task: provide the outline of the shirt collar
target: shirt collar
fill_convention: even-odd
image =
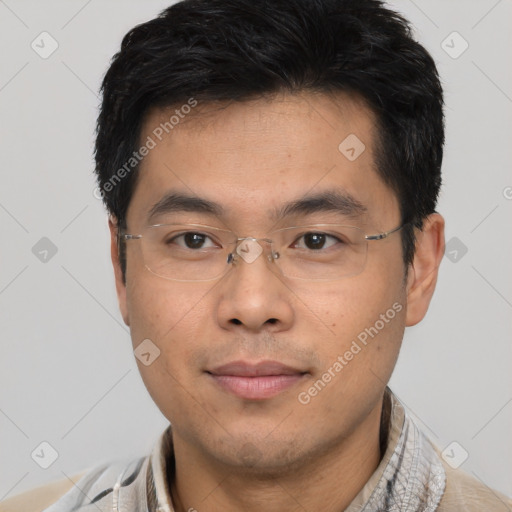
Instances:
[[[383,428],[388,424],[387,445],[379,465],[363,488],[344,512],[372,512],[377,511],[396,512],[404,510],[411,511],[432,512],[436,510],[443,495],[446,483],[446,475],[441,461],[431,443],[410,418],[403,406],[389,388],[386,388],[383,406]]]

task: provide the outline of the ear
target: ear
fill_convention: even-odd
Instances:
[[[420,322],[426,314],[436,286],[439,266],[443,256],[445,247],[444,230],[444,219],[438,212],[430,215],[425,219],[423,230],[417,230],[415,253],[413,261],[409,268],[407,283],[407,303],[406,326],[413,326]]]
[[[123,280],[123,276],[119,257],[118,234],[117,220],[111,216],[109,218],[109,227],[111,238],[111,258],[113,266],[116,288],[120,311],[125,324],[129,326],[129,319],[126,296],[126,286]]]

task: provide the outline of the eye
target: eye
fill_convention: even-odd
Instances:
[[[327,249],[338,243],[343,243],[341,240],[334,236],[319,232],[310,232],[301,236],[296,240],[292,246],[295,248],[303,249],[316,250]]]
[[[181,247],[189,249],[202,249],[214,247],[218,246],[209,236],[203,233],[195,232],[186,232],[171,238],[165,243],[169,244],[175,244]]]

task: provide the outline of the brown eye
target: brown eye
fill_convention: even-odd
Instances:
[[[176,245],[181,247],[185,249],[191,249],[195,250],[208,248],[217,247],[217,246],[209,236],[205,234],[197,232],[186,232],[172,237],[168,240],[167,245]]]
[[[314,251],[317,250],[327,249],[341,242],[337,237],[325,233],[317,232],[310,232],[304,234],[297,239],[293,246],[293,247],[301,249],[305,249]]]
[[[195,249],[201,248],[205,242],[207,238],[206,236],[198,233],[188,233],[184,235],[183,236],[183,237],[185,244],[188,248]]]
[[[322,234],[314,233],[311,233],[304,235],[304,242],[305,246],[309,249],[322,249],[326,242],[326,235]]]

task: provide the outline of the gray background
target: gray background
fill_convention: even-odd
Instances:
[[[92,149],[99,83],[126,30],[151,18],[168,5],[169,1],[30,1],[0,0],[0,44],[3,49],[0,73],[1,165],[0,212],[1,239],[0,290],[1,353],[0,362],[0,499],[113,458],[146,454],[167,423],[148,395],[135,366],[128,331],[119,314],[110,263],[106,214],[94,194]],[[412,21],[420,41],[430,50],[438,64],[446,92],[447,137],[443,188],[438,209],[447,219],[448,256],[443,259],[437,291],[425,321],[409,330],[390,386],[442,449],[456,440],[446,453],[457,462],[469,455],[461,467],[494,488],[512,495],[512,385],[511,381],[512,239],[512,175],[510,169],[512,140],[511,1],[399,1],[390,3]],[[41,46],[39,33],[48,31],[60,47],[45,60],[30,47],[33,40]],[[60,455],[47,470],[39,466],[51,460],[51,450],[39,444],[46,440]],[[467,50],[455,59],[465,43],[451,32],[456,31],[470,44]],[[58,251],[43,253],[50,239]]]

